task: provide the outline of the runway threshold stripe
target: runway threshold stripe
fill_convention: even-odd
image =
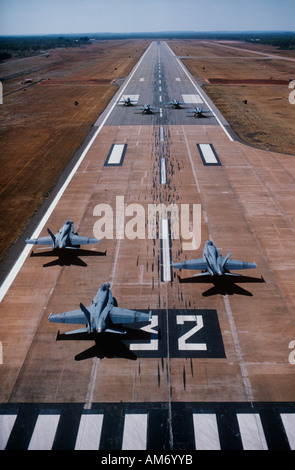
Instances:
[[[294,413],[290,414],[291,413],[281,413],[281,417],[284,427],[289,443],[291,450],[295,450],[295,415]]]
[[[133,414],[125,414],[124,430],[123,435],[122,450],[146,450],[147,436],[147,414]]]
[[[259,414],[255,413],[247,414],[248,413],[242,414],[237,414],[237,417],[240,430],[241,438],[244,450],[266,450],[268,449]]]
[[[4,450],[6,446],[17,416],[16,414],[9,414],[7,415],[0,415],[0,450]]]
[[[262,408],[260,413],[231,412],[233,405],[241,407],[240,403],[230,403],[217,412],[204,410],[202,406],[189,410],[186,414],[186,403],[180,414],[180,422],[175,416],[171,426],[175,429],[174,441],[175,447],[184,442],[179,434],[179,429],[187,429],[186,439],[192,437],[192,445],[198,450],[231,450],[244,449],[295,450],[295,413],[286,411],[285,403],[281,414],[277,408],[277,404],[267,406],[270,413],[266,421],[265,404]],[[116,443],[116,449],[128,450],[144,450],[158,444],[154,434],[162,432],[156,427],[167,418],[161,404],[155,409],[148,410],[146,404],[136,412],[130,409],[132,404],[126,405],[122,418],[122,423],[115,427],[116,420],[121,414],[113,404],[103,404],[104,412],[98,409],[87,412],[77,409],[80,421],[73,419],[77,424],[72,432],[76,434],[76,440],[72,440],[68,449],[95,450],[100,448],[109,449],[106,445],[106,433],[110,436],[111,442],[115,437]],[[59,409],[47,414],[41,412],[35,417],[34,405],[26,405],[26,412],[0,413],[0,450],[7,449],[11,450],[63,448],[62,420]],[[117,416],[112,422],[112,426],[107,430],[106,424],[112,415]],[[148,331],[157,327],[157,320]],[[289,407],[294,411],[294,403]],[[162,441],[167,443],[167,435]],[[192,420],[188,419],[192,415]]]
[[[218,430],[216,416],[215,414],[193,414],[193,420],[196,450],[220,450],[220,443]]]
[[[30,238],[38,238],[44,226],[48,220],[71,181],[92,145],[116,105],[116,101],[115,100],[102,122],[86,147],[79,159],[70,173],[46,212]],[[31,245],[26,245],[23,250],[18,259],[15,263],[2,284],[0,288],[0,303],[6,294],[18,273],[25,261],[31,250]],[[119,100],[132,78],[151,47],[152,42],[134,68],[122,89],[122,90],[118,98]]]
[[[44,414],[40,414],[38,417],[31,439],[30,443],[27,450],[51,450],[54,440],[59,420],[60,416],[59,414],[52,414],[48,415]]]
[[[81,418],[78,432],[75,446],[75,450],[98,450],[99,448],[102,427],[103,421],[103,414],[82,414]]]

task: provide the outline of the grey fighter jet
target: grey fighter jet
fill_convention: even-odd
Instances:
[[[158,110],[159,110],[159,107],[153,107],[148,104],[145,104],[143,105],[139,108],[135,108],[135,110],[140,110],[141,112],[141,114],[153,114],[153,111]]]
[[[165,103],[164,103],[166,106],[170,106],[175,109],[180,109],[183,105],[187,105],[188,103],[181,102],[177,99],[173,99],[173,101]]]
[[[53,250],[60,249],[68,248],[72,249],[76,249],[80,248],[80,245],[85,245],[97,243],[100,241],[95,238],[92,238],[78,235],[74,233],[73,222],[69,220],[67,220],[63,227],[54,235],[49,228],[47,229],[49,236],[32,239],[26,239],[26,244],[49,245]]]
[[[204,115],[205,113],[209,113],[212,111],[208,110],[202,110],[204,109],[197,106],[194,110],[190,110],[186,112],[189,113],[193,114],[193,117],[205,117]]]
[[[115,103],[120,104],[122,104],[124,106],[133,106],[133,103],[137,103],[137,100],[132,100],[130,99],[132,98],[128,97],[118,101]]]
[[[256,268],[257,266],[255,262],[251,263],[230,259],[230,251],[224,258],[220,253],[215,246],[212,241],[207,241],[204,249],[202,258],[176,263],[172,263],[172,267],[180,269],[201,270],[204,272],[197,274],[195,274],[194,277],[201,276],[218,276],[222,275],[233,276],[241,276],[240,274],[230,273],[229,269],[239,270]]]
[[[53,315],[52,312],[49,316],[49,322],[80,324],[87,323],[86,328],[83,328],[67,332],[66,335],[73,335],[79,333],[110,333],[125,334],[124,327],[128,328],[135,327],[139,324],[146,325],[151,321],[152,314],[151,310],[148,314],[136,311],[120,308],[115,305],[116,301],[112,295],[111,288],[109,283],[104,283],[99,290],[92,301],[90,306],[86,308],[81,302],[80,309]],[[118,324],[122,328],[117,328]]]

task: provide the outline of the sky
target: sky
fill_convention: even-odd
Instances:
[[[122,32],[196,31],[235,31],[274,30],[295,31],[295,0],[0,0],[0,35],[62,34],[111,32],[115,33]]]

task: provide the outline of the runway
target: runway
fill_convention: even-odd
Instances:
[[[100,226],[109,236],[83,253],[63,259],[28,246],[1,290],[0,325],[2,352],[0,371],[0,442],[2,448],[55,448],[72,449],[89,445],[100,450],[117,449],[181,450],[208,449],[294,449],[295,381],[291,342],[295,339],[294,248],[295,210],[294,197],[295,163],[291,157],[251,148],[235,141],[228,124],[165,42],[153,42],[95,125],[93,137],[33,235],[44,236],[48,226],[54,233],[70,218],[79,234],[93,236]],[[62,334],[71,327],[49,323],[48,315],[75,309],[82,303],[88,305],[103,282],[110,282],[119,307],[153,312],[152,324],[137,334],[131,332],[122,342],[112,337],[106,341],[66,340]],[[239,280],[214,285],[192,279],[193,273],[171,269],[171,262],[201,257],[204,244],[211,238],[224,256],[231,250],[233,258],[257,263],[257,268]],[[176,224],[168,210],[157,219],[149,218],[150,210],[159,204],[177,207],[180,215],[189,208],[189,225]],[[123,96],[135,97],[139,103],[159,108],[152,114],[146,116],[135,109],[138,105],[128,107],[115,103]],[[211,111],[202,118],[191,117],[187,112],[196,106]],[[188,103],[181,109],[174,109],[164,104],[175,99]],[[111,209],[111,217],[101,223],[103,211]],[[81,422],[90,435],[87,439],[81,433]],[[61,436],[68,427],[71,431],[64,440]],[[20,426],[28,431],[21,437]],[[202,437],[201,429],[206,429],[206,438]],[[43,433],[49,423],[50,433]]]

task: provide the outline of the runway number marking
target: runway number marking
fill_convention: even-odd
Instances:
[[[139,357],[166,357],[168,352],[166,347],[169,347],[169,356],[175,358],[183,357],[220,358],[226,357],[216,310],[154,310],[151,323],[141,328],[142,332],[148,333],[147,338],[141,337],[126,340],[122,340],[125,345]]]
[[[150,350],[157,351],[158,349],[158,338],[156,339],[152,339],[147,343],[131,343],[130,348],[130,350],[139,351]],[[153,316],[150,325],[148,325],[142,328],[141,329],[151,334],[157,334],[158,320],[158,316]]]
[[[177,315],[176,320],[178,325],[182,325],[186,322],[193,322],[197,324],[178,339],[178,350],[201,350],[203,351],[208,349],[206,343],[186,343],[186,340],[190,338],[191,336],[195,334],[204,327],[202,315]]]

